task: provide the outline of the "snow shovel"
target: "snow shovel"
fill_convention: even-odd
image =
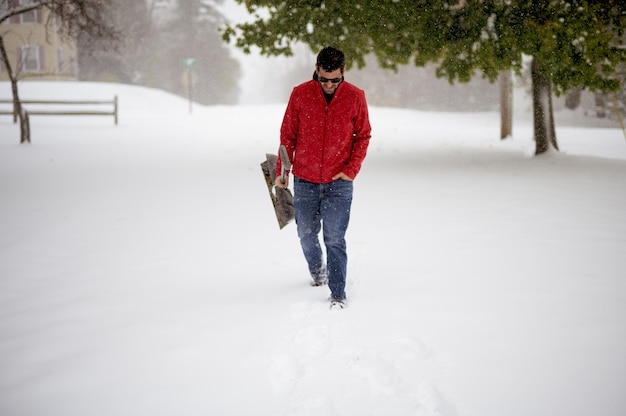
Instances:
[[[275,186],[277,156],[272,154],[266,154],[266,160],[261,163],[261,166],[276,215],[280,230],[295,218],[295,211],[294,207],[293,196],[290,190],[286,188],[280,188]],[[282,165],[281,174],[281,181],[285,184],[287,171],[290,170],[291,164],[285,147],[281,146],[279,150]]]

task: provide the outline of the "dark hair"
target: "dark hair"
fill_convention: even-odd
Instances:
[[[331,46],[327,46],[321,50],[317,56],[317,66],[321,68],[327,72],[331,72],[337,69],[341,69],[342,74],[345,67],[345,57],[344,53],[340,50],[336,48]]]

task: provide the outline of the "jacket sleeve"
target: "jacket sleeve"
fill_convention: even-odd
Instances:
[[[280,131],[280,144],[285,146],[291,162],[293,163],[294,158],[294,154],[298,133],[298,129],[299,125],[298,121],[297,98],[296,99],[295,88],[290,97],[284,116]],[[281,174],[282,164],[279,156],[276,166],[276,175],[278,178]]]
[[[360,91],[359,98],[357,101],[357,115],[354,120],[354,128],[352,149],[351,154],[344,172],[345,174],[354,179],[358,175],[363,161],[366,155],[371,135],[371,128],[370,124],[367,104],[364,91]]]

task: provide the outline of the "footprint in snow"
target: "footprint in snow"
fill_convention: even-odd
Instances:
[[[299,382],[305,375],[308,361],[316,359],[323,356],[327,353],[331,346],[329,329],[326,325],[319,324],[302,328],[298,330],[290,336],[286,337],[281,345],[278,346],[276,353],[272,355],[268,371],[268,378],[272,392],[277,396],[287,396],[292,394]]]
[[[291,305],[292,318],[294,322],[300,322],[305,320],[309,318],[314,314],[318,312],[323,309],[327,309],[327,305],[320,303],[298,302]]]
[[[364,381],[369,394],[378,401],[382,400],[391,405],[395,403],[412,403],[417,412],[416,416],[458,416],[455,407],[449,402],[444,397],[430,381],[440,370],[440,358],[425,344],[418,338],[403,335],[392,338],[390,343],[380,346],[375,349],[357,349],[344,351],[344,360],[348,369]]]
[[[329,328],[325,325],[313,325],[297,331],[293,338],[293,346],[298,350],[303,352],[305,356],[314,357],[321,357],[329,350],[331,342],[330,341],[330,337]]]
[[[290,408],[286,414],[288,416],[339,416],[339,413],[337,412],[329,399],[325,397],[306,399]]]
[[[361,351],[357,350],[346,354],[347,364],[348,368],[366,381],[373,396],[386,396],[394,394],[397,383],[396,373],[392,363],[372,351]]]
[[[433,354],[432,350],[423,343],[420,339],[408,336],[398,336],[393,340],[393,344],[398,350],[398,357],[410,361],[421,361],[428,360]]]
[[[422,382],[417,389],[417,397],[420,405],[418,409],[417,416],[457,416],[457,412],[454,406],[446,400],[443,397],[434,386],[427,382]]]
[[[270,386],[272,391],[275,396],[287,396],[292,393],[298,381],[304,372],[304,370],[301,365],[293,356],[286,354],[274,354],[271,359],[271,362],[268,371],[268,377]]]

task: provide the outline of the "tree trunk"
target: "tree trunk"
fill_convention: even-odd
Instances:
[[[513,96],[512,82],[511,75],[511,70],[506,70],[500,76],[500,104],[501,126],[501,139],[504,139],[512,135],[512,118]]]
[[[552,105],[551,82],[549,77],[539,72],[537,60],[533,58],[531,66],[533,105],[534,137],[536,144],[535,156],[549,151],[552,146],[555,150],[559,150],[556,138]]]
[[[30,130],[28,117],[23,110],[22,107],[18,92],[17,77],[13,72],[6,50],[3,38],[4,37],[0,36],[0,55],[7,71],[10,80],[13,99],[14,122],[18,117],[20,125],[20,143],[30,143]]]
[[[27,112],[26,111],[22,111],[20,117],[20,144],[26,143],[30,143],[30,125],[29,116]]]

